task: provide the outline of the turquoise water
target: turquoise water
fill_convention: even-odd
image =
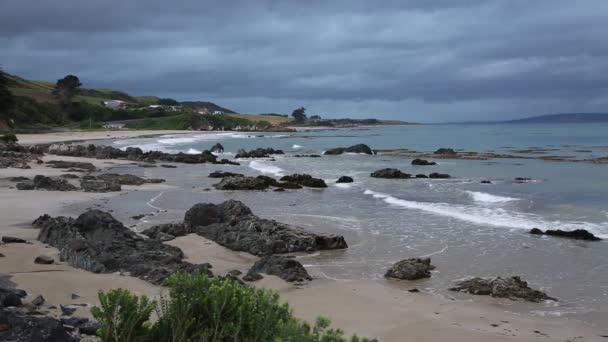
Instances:
[[[549,149],[551,155],[574,156],[581,159],[608,155],[608,124],[547,125],[541,124],[514,125],[457,125],[401,126],[345,129],[273,134],[193,132],[189,134],[102,142],[121,148],[136,146],[146,149],[197,153],[220,141],[227,150],[222,157],[231,159],[239,148],[273,147],[285,150],[287,155],[265,160],[244,160],[240,166],[218,165],[179,165],[178,169],[144,168],[123,165],[115,171],[165,178],[174,189],[161,192],[140,191],[117,197],[108,204],[118,218],[140,230],[155,223],[182,219],[185,210],[197,202],[218,202],[231,198],[241,199],[261,216],[301,226],[314,231],[344,234],[350,246],[349,250],[301,256],[301,260],[313,274],[338,280],[373,279],[384,283],[383,272],[394,262],[407,257],[430,256],[437,268],[431,279],[405,284],[390,284],[407,288],[414,286],[439,295],[452,296],[446,290],[454,280],[469,276],[502,276],[519,275],[561,300],[557,303],[537,304],[515,304],[505,301],[510,309],[538,315],[566,316],[597,324],[608,321],[608,241],[587,242],[532,236],[526,232],[533,227],[544,229],[585,229],[608,239],[608,165],[521,159],[467,160],[438,159],[436,166],[413,167],[410,158],[394,155],[346,155],[317,158],[292,158],[293,154],[319,154],[330,148],[365,143],[375,149],[405,148],[418,151],[433,151],[439,147],[513,154],[510,150],[534,147]],[[267,192],[235,192],[207,191],[217,180],[208,178],[207,173],[217,170],[276,176],[303,172],[325,179],[331,187],[323,190],[306,189],[281,193]],[[370,178],[369,173],[385,167],[394,167],[409,173],[449,173],[453,178],[442,180],[421,179],[391,180]],[[354,184],[336,185],[335,179],[347,174],[355,179]],[[147,212],[156,214],[141,221],[133,221],[130,216]],[[531,177],[533,181],[520,184],[513,181],[514,177]],[[481,184],[480,180],[491,180],[493,184]]]

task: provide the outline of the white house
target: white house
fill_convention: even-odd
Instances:
[[[224,111],[218,110],[217,110],[213,112],[213,115],[220,115],[224,114]]]
[[[104,101],[104,103],[105,107],[112,108],[122,108],[126,107],[127,103],[123,101],[119,100],[111,100],[107,101]]]
[[[124,128],[125,124],[121,123],[105,123],[103,126],[104,128],[109,129],[120,129]]]

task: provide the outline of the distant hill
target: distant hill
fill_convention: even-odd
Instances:
[[[536,116],[528,118],[513,120],[505,121],[505,123],[587,123],[608,122],[608,113],[566,113],[562,114],[555,114]]]
[[[216,104],[211,102],[199,101],[184,101],[179,103],[186,108],[197,110],[201,110],[206,109],[211,112],[218,111],[222,111],[226,113],[236,113],[238,112],[225,108],[224,108]]]

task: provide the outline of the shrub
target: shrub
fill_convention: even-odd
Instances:
[[[103,326],[98,333],[102,340],[108,342],[137,341],[173,342],[198,341],[283,341],[306,342],[339,342],[346,341],[341,330],[330,329],[330,319],[320,317],[312,328],[306,322],[293,318],[288,304],[280,304],[278,294],[270,290],[258,289],[241,285],[234,281],[211,278],[201,273],[188,274],[178,273],[168,278],[167,283],[169,288],[168,295],[162,295],[158,305],[143,297],[139,298],[122,289],[109,291],[107,295],[100,291],[101,308],[93,308],[93,315],[102,322]],[[158,318],[153,324],[149,322],[151,307],[155,307]],[[355,335],[350,341],[360,342]]]
[[[19,140],[18,139],[14,133],[7,133],[1,136],[0,137],[0,141],[2,141],[5,143],[15,143]]]

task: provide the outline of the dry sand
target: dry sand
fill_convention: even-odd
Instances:
[[[132,138],[150,135],[177,134],[191,133],[193,131],[177,130],[109,130],[107,131],[95,131],[91,132],[79,131],[71,131],[51,133],[33,134],[18,134],[17,136],[19,143],[25,145],[51,143],[66,141],[84,140],[115,139],[113,138],[119,139]]]
[[[563,319],[550,319],[510,313],[491,299],[478,297],[471,301],[455,301],[421,293],[409,293],[390,286],[389,282],[362,281],[340,282],[320,278],[300,287],[288,284],[273,276],[266,276],[254,286],[276,289],[281,295],[282,300],[289,302],[297,316],[312,321],[319,315],[326,315],[332,318],[334,325],[350,333],[377,338],[381,341],[573,341],[608,341],[606,327],[592,328],[577,322]],[[139,294],[158,295],[161,289],[136,278],[114,274],[95,274],[74,268],[61,262],[54,265],[37,265],[32,262],[37,255],[57,256],[58,250],[36,242],[37,230],[31,227],[31,221],[42,214],[63,215],[66,205],[87,200],[103,200],[117,194],[95,194],[79,192],[21,191],[9,188],[15,185],[5,180],[0,180],[0,234],[25,238],[33,243],[1,245],[0,273],[10,274],[15,283],[30,294],[30,299],[41,293],[50,304],[89,304],[76,313],[87,316],[90,305],[98,305],[97,290],[122,287]],[[216,275],[232,269],[246,271],[257,258],[248,254],[231,251],[199,236],[190,235],[173,240],[170,244],[181,248],[190,262],[210,262]],[[0,179],[14,176],[32,176],[36,174],[57,175],[64,172],[33,163],[30,170],[0,169]],[[126,161],[93,160],[78,158],[47,156],[46,160],[55,159],[89,161],[102,168]],[[31,134],[24,142],[29,143],[59,141],[59,136],[33,138]],[[96,133],[67,136],[63,139],[91,139]],[[71,294],[77,294],[80,298],[72,299]]]

